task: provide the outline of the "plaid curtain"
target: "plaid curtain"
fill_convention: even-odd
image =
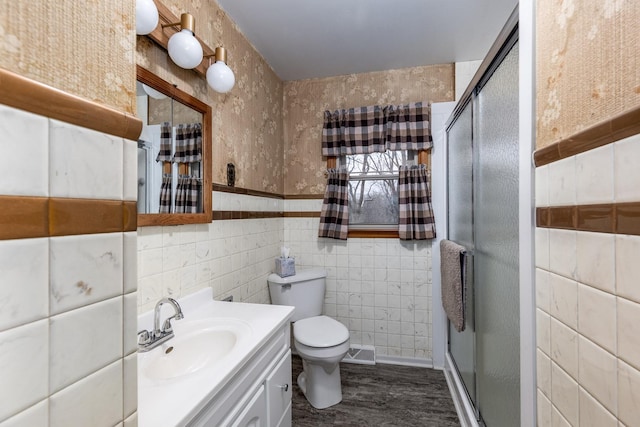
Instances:
[[[344,240],[346,240],[348,235],[348,224],[349,220],[348,207],[348,184],[349,174],[345,167],[338,169],[329,169],[327,172],[328,176],[321,214],[318,236]]]
[[[192,124],[178,124],[176,127],[176,148],[173,161],[177,163],[191,163],[201,161],[202,143],[202,125],[199,123],[194,123]]]
[[[198,178],[185,175],[181,175],[178,179],[176,191],[175,213],[198,213],[199,209],[199,197],[202,184]]]
[[[422,240],[435,238],[435,227],[434,218],[429,189],[427,172],[425,164],[416,166],[401,166],[399,173],[399,237],[403,240]]]
[[[171,213],[172,186],[172,174],[163,174],[160,193],[159,213]]]
[[[171,126],[169,122],[165,122],[161,125],[160,144],[160,149],[156,159],[157,162],[161,161],[164,162],[170,162],[172,159],[171,155],[172,151],[172,131]]]
[[[404,105],[380,107],[376,106],[353,108],[343,110],[325,111],[322,138],[322,156],[339,156],[357,154],[365,154],[390,150],[425,150],[431,148],[432,142],[430,127],[430,104],[421,102]]]

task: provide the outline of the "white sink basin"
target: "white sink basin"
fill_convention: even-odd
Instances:
[[[140,372],[150,380],[167,380],[180,378],[210,367],[232,354],[240,340],[246,339],[251,334],[251,328],[245,323],[235,319],[215,319],[190,321],[180,320],[173,323],[175,337],[149,352],[139,354]]]

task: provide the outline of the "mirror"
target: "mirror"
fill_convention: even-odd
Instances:
[[[137,116],[143,121],[143,129],[138,141],[138,226],[191,224],[212,222],[211,196],[212,192],[211,175],[211,107],[160,78],[144,68],[137,66]]]

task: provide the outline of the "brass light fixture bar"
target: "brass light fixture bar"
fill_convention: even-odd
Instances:
[[[179,24],[181,28],[189,29],[193,32],[195,25],[195,20],[193,16],[189,14],[182,14],[180,19],[176,16],[163,4],[158,0],[153,0],[159,12],[159,25],[152,32],[147,35],[150,38],[164,49],[168,50],[168,42],[171,36],[180,31],[176,28]],[[204,57],[215,56],[215,51],[211,48],[199,37],[195,36],[202,46]],[[206,78],[206,74],[209,61],[204,60],[196,67],[192,69],[200,75]]]

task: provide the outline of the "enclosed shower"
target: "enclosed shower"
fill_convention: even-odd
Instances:
[[[447,338],[447,355],[449,374],[454,375],[478,425],[497,426],[520,426],[519,234],[518,49],[517,20],[512,19],[503,32],[467,90],[456,106],[446,125],[447,239],[466,247],[467,275],[464,286],[465,329],[460,333],[449,322]]]

